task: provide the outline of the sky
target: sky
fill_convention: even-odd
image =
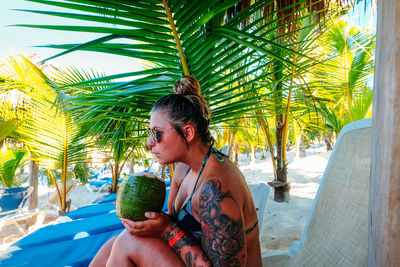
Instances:
[[[17,53],[30,54],[37,53],[43,60],[62,51],[63,50],[56,49],[33,47],[39,45],[73,43],[79,43],[93,39],[101,36],[96,34],[55,31],[18,27],[6,26],[16,24],[45,24],[47,25],[67,23],[72,20],[65,20],[48,16],[19,11],[15,11],[12,9],[45,9],[47,5],[42,5],[21,0],[0,0],[0,59]],[[133,71],[137,71],[143,69],[142,64],[138,59],[109,55],[101,53],[77,51],[51,60],[50,63],[60,66],[72,66],[88,70],[92,69],[109,75]],[[56,10],[52,6],[50,10]]]
[[[56,49],[33,47],[38,45],[72,43],[77,43],[90,40],[100,36],[95,34],[85,33],[66,32],[6,26],[16,24],[64,24],[68,23],[71,20],[65,20],[48,16],[19,11],[14,11],[13,9],[44,9],[48,6],[21,0],[0,0],[0,58],[12,55],[17,53],[30,54],[36,53],[43,59],[51,56],[61,51]],[[104,73],[108,75],[133,71],[137,71],[143,69],[141,61],[137,59],[84,51],[86,52],[74,52],[51,60],[50,63],[60,66],[72,66],[88,70],[93,69],[98,72]],[[374,20],[375,15],[370,6],[364,12],[364,6],[362,3],[346,20],[351,24],[364,27],[368,26],[373,27],[376,25]],[[50,10],[56,10],[53,6]]]

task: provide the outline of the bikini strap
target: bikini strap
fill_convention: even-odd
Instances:
[[[209,150],[204,159],[202,163],[201,168],[199,172],[198,177],[197,176],[196,182],[194,186],[191,194],[189,199],[191,199],[195,191],[200,177],[207,161],[208,161],[208,159],[212,151],[212,147],[210,146]]]
[[[223,162],[225,158],[228,158],[228,156],[215,148],[216,147],[210,147],[211,152],[213,153],[215,157],[219,162]]]

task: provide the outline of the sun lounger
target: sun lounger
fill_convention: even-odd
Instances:
[[[15,213],[22,210],[22,209],[27,202],[27,201],[30,197],[33,191],[33,187],[20,187],[16,188],[12,188],[2,189],[0,191],[0,218],[10,214]]]
[[[122,230],[122,228],[115,230],[101,233],[73,240],[69,240],[39,245],[37,246],[26,248],[3,254],[0,260],[0,266],[34,266],[47,267],[64,266],[79,267],[88,266],[90,262],[104,243],[112,237],[119,234]]]
[[[67,217],[73,220],[86,218],[111,212],[111,211],[115,211],[115,205],[111,202],[104,202],[106,203],[88,205],[88,206],[81,207],[64,215],[64,217]]]
[[[263,266],[363,266],[367,266],[368,258],[368,217],[370,170],[371,146],[371,119],[366,119],[349,124],[342,129],[330,158],[322,179],[301,239],[293,243],[290,251],[263,255]]]
[[[110,202],[114,202],[116,201],[117,193],[113,193],[109,194],[103,195],[97,198],[93,203],[94,204],[100,204]]]
[[[260,233],[259,236],[261,237],[262,230],[262,226],[264,215],[265,208],[267,203],[270,190],[270,187],[264,183],[261,183],[256,186],[251,188],[251,192],[255,206],[257,210],[257,214]]]
[[[66,195],[68,196],[72,191],[78,184],[78,181],[75,179],[71,179],[66,182]],[[50,205],[50,206],[58,201],[58,195],[57,191],[54,191],[49,197],[48,203],[43,204],[46,205]],[[58,184],[58,187],[62,195],[62,184]]]
[[[38,221],[42,222],[44,218],[44,212],[41,212],[37,209],[29,210],[28,204],[28,200],[33,192],[33,187],[20,187],[16,188],[0,189],[0,208],[2,212],[0,212],[0,230],[4,230],[2,228],[10,225],[14,225],[18,230],[22,234],[26,234],[28,229],[28,224],[26,224],[27,220],[28,220],[35,216],[39,217]]]
[[[22,249],[49,244],[71,240],[77,237],[89,236],[111,231],[122,229],[123,226],[115,212],[113,212],[78,220],[47,226],[39,229],[16,242],[11,246]]]
[[[91,192],[93,193],[95,192],[91,189],[94,187],[97,188],[96,191],[97,193],[101,192],[112,185],[112,178],[110,177],[102,177],[104,178],[91,179],[88,184],[86,184],[87,189]],[[123,180],[123,178],[119,178],[118,180],[118,184],[120,184]]]
[[[120,233],[124,228],[115,212],[111,212],[72,221],[44,227],[23,238],[11,246],[3,259],[0,259],[0,266],[87,266],[91,260],[100,248],[109,238]],[[269,188],[265,184],[255,187],[252,191],[254,200],[257,201],[259,220],[262,220],[266,201],[264,201],[268,196]],[[111,200],[101,204],[97,204],[82,208],[81,212],[85,211],[90,212],[90,209],[101,209],[102,206],[106,210],[111,207]],[[108,197],[108,200],[113,199],[117,194],[113,194]],[[167,206],[165,201],[163,210],[166,211]],[[167,197],[169,193],[169,188],[167,188]]]

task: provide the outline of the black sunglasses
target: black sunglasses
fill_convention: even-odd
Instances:
[[[152,138],[154,142],[159,143],[161,142],[163,133],[161,131],[155,130],[155,129],[148,126],[146,128],[148,135],[148,136]]]

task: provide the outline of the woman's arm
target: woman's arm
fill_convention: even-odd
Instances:
[[[163,238],[175,252],[184,262],[186,266],[213,266],[207,256],[202,249],[200,242],[196,238],[191,235],[186,233],[179,228],[175,223],[171,229]]]
[[[237,203],[230,193],[221,191],[221,183],[217,180],[208,180],[202,187],[200,192],[199,211],[202,228],[202,234],[201,245],[193,236],[186,234],[178,227],[174,227],[164,238],[181,258],[187,266],[244,266],[246,262],[246,251],[245,238],[242,213]]]
[[[246,248],[244,228],[243,217],[242,212],[238,204],[229,191],[223,193],[221,186],[221,181],[214,179],[210,179],[202,187],[200,192],[199,207],[199,211],[202,228],[202,247],[212,262],[213,266],[244,266],[246,262]]]

